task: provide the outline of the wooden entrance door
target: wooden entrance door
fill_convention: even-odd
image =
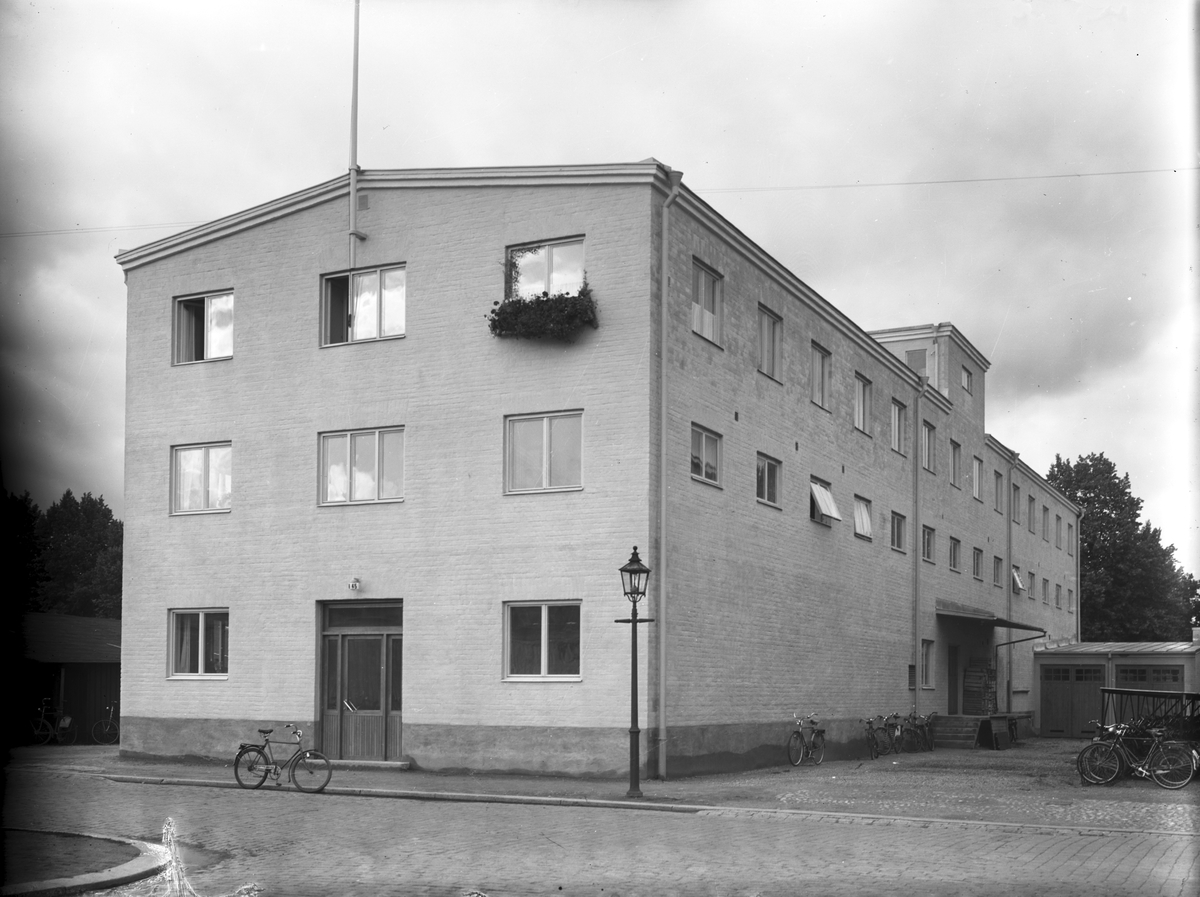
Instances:
[[[1041,735],[1053,737],[1090,737],[1095,731],[1089,720],[1098,718],[1101,712],[1100,688],[1104,683],[1104,665],[1055,665],[1043,664],[1041,675]]]

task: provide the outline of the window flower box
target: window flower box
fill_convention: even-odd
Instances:
[[[486,316],[490,332],[496,337],[512,337],[573,342],[580,330],[585,327],[598,328],[596,304],[588,285],[585,280],[577,292],[533,295],[525,297],[515,297],[495,302],[492,311]]]

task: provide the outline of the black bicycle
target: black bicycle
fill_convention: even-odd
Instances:
[[[234,761],[234,773],[239,786],[249,789],[258,789],[270,775],[278,787],[281,775],[286,771],[289,779],[297,789],[305,792],[318,793],[326,787],[331,778],[332,766],[328,758],[319,751],[302,749],[302,730],[291,723],[284,727],[291,730],[296,740],[276,743],[295,747],[293,753],[280,763],[274,759],[270,736],[274,729],[257,729],[263,739],[262,743],[242,743]]]
[[[36,744],[43,745],[54,739],[59,744],[73,744],[77,738],[78,728],[71,716],[51,707],[51,698],[44,698],[41,704],[39,716],[32,721],[33,737]]]
[[[819,765],[823,759],[825,747],[825,729],[820,728],[815,711],[802,719],[794,714],[797,728],[791,732],[787,745],[787,752],[790,764],[797,767],[806,759],[811,759],[815,765]]]
[[[99,744],[111,745],[117,742],[120,736],[119,722],[116,712],[116,702],[104,708],[108,711],[108,716],[97,720],[92,728],[92,736],[94,741]]]

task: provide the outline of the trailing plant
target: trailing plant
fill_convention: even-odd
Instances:
[[[533,339],[545,339],[573,342],[579,330],[586,326],[598,328],[595,299],[585,278],[577,293],[544,293],[528,297],[517,296],[494,302],[492,310],[486,316],[490,332],[496,337],[513,337]]]

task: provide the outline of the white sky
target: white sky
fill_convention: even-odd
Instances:
[[[988,429],[1043,474],[1055,457],[1103,452],[1131,477],[1133,491],[1186,568],[1200,574],[1197,486],[1196,144],[1193,7],[1186,2],[745,2],[363,2],[359,162],[366,168],[622,162],[653,156],[684,172],[686,184],[865,329],[951,320],[990,359]],[[347,167],[352,0],[173,3],[0,1],[0,348],[4,409],[0,446],[5,487],[48,505],[67,488],[101,494],[122,515],[125,296],[114,253],[337,176]],[[839,187],[949,180],[965,183]]]

